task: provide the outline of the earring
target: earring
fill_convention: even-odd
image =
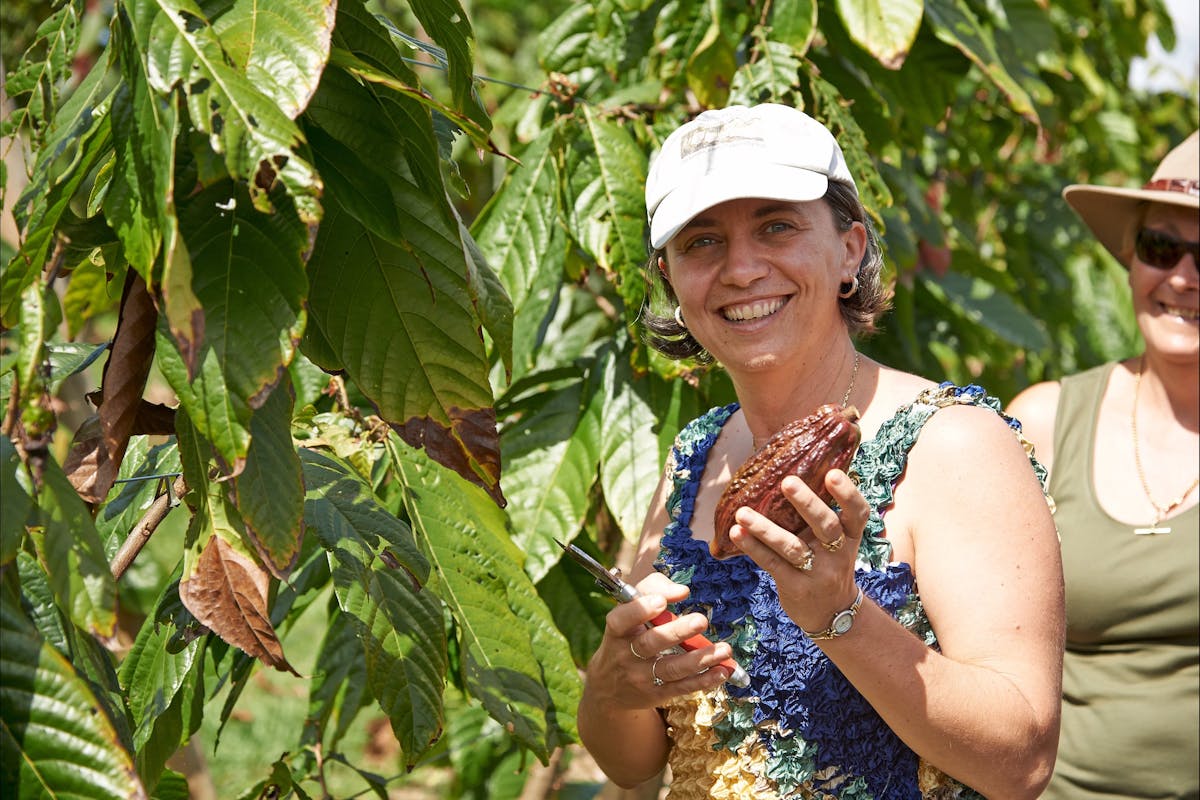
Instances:
[[[674,318],[679,327],[685,330],[688,329],[682,317],[681,311],[681,307],[677,305],[674,310]]]
[[[859,284],[859,280],[856,274],[850,282],[848,289],[844,289],[845,283],[839,285],[838,297],[842,299],[848,299],[858,292]]]

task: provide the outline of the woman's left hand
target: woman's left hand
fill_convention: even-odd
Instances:
[[[775,579],[782,607],[802,629],[812,631],[824,629],[836,613],[848,607],[855,599],[854,564],[869,512],[869,504],[844,471],[833,469],[826,476],[826,487],[841,510],[837,512],[819,498],[798,476],[787,476],[781,483],[781,489],[809,527],[801,531],[788,531],[749,507],[738,508],[735,517],[737,524],[731,528],[731,541]]]

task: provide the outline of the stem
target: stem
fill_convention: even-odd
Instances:
[[[132,563],[171,509],[180,503],[180,499],[187,493],[187,486],[181,474],[175,480],[173,484],[169,485],[169,490],[156,498],[135,527],[124,541],[112,561],[111,568],[114,579],[119,580]]]

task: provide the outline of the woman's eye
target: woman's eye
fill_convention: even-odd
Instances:
[[[790,223],[782,221],[776,221],[767,224],[766,227],[767,232],[774,233],[785,232],[791,230],[793,226]]]
[[[686,249],[690,250],[711,245],[715,241],[714,237],[708,236],[698,236],[688,242]]]

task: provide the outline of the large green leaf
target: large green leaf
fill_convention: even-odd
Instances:
[[[571,234],[602,268],[613,275],[619,291],[629,310],[640,308],[645,292],[642,267],[647,259],[644,188],[647,171],[647,156],[620,123],[604,118],[589,106],[584,106],[574,147],[569,150],[566,168],[569,193],[567,215]]]
[[[6,580],[0,590],[0,762],[0,788],[5,797],[21,800],[49,797],[107,800],[122,798],[142,800],[147,797],[132,760],[102,702],[96,696],[91,685],[77,672],[67,657],[42,639],[23,614],[11,581]]]
[[[26,55],[5,78],[5,95],[24,102],[15,103],[0,129],[6,140],[22,127],[27,127],[33,135],[32,140],[38,143],[58,104],[58,94],[70,80],[73,60],[79,47],[80,19],[83,3],[78,1],[63,3],[40,23]]]
[[[852,39],[888,69],[900,69],[915,39],[921,24],[925,0],[837,0],[837,11]]]
[[[510,167],[505,180],[474,224],[472,231],[484,256],[497,272],[511,300],[513,311],[513,378],[519,378],[532,366],[542,322],[554,301],[561,281],[565,249],[563,230],[558,221],[558,184],[560,180],[554,147],[555,131],[547,128],[521,154],[521,164]]]
[[[726,105],[734,74],[737,68],[736,42],[722,19],[722,0],[709,0],[707,7],[709,16],[707,30],[687,61],[687,84],[703,107],[721,107]]]
[[[163,95],[178,89],[184,96],[192,124],[208,136],[213,151],[222,155],[229,175],[246,181],[254,206],[265,213],[272,209],[271,192],[277,182],[285,188],[302,220],[314,224],[320,217],[321,182],[303,151],[304,140],[299,130],[272,96],[257,88],[249,77],[230,63],[218,36],[199,7],[191,0],[129,0],[121,5],[130,22],[130,32],[145,60],[151,87]],[[295,49],[307,49],[312,43],[303,41],[306,30],[298,27],[291,35],[282,25],[276,29],[287,40],[296,38]]]
[[[817,13],[818,5],[816,0],[775,0],[771,5],[770,28],[770,37],[774,43],[784,44],[800,55],[806,53],[817,31]]]
[[[1039,350],[1049,346],[1049,339],[1042,324],[1009,297],[994,286],[981,278],[974,278],[951,272],[935,282],[926,279],[930,291],[945,298],[951,308],[962,314],[968,319],[1016,346],[1031,350]]]
[[[121,48],[120,64],[124,80],[115,94],[112,107],[115,153],[113,177],[102,201],[105,215],[121,242],[125,257],[149,286],[159,278],[151,271],[164,243],[168,262],[177,245],[178,229],[174,206],[175,146],[179,125],[179,110],[171,100],[151,88],[144,61],[138,52],[132,34],[120,24],[126,18],[119,18],[114,43]]]
[[[254,88],[271,100],[289,117],[294,119],[303,111],[317,86],[329,54],[337,4],[336,0],[237,0],[229,10],[215,20],[213,30],[234,67],[247,77]]]
[[[660,476],[665,455],[656,433],[658,420],[647,394],[649,381],[658,379],[649,375],[635,382],[624,353],[610,352],[603,368],[605,399],[601,422],[601,479],[605,500],[626,539],[636,543]]]
[[[185,344],[163,333],[161,321],[158,346],[160,368],[195,425],[215,446],[231,475],[241,472],[250,442],[250,419],[255,408],[265,400],[291,360],[306,320],[302,301],[308,290],[300,254],[307,245],[307,230],[287,209],[285,198],[278,199],[279,213],[265,215],[250,206],[243,190],[225,181],[193,196],[180,210],[181,232],[190,247],[195,296],[203,303],[203,337],[194,353],[179,349]]]
[[[47,573],[59,607],[67,611],[72,621],[83,629],[105,641],[111,640],[116,634],[116,585],[105,558],[103,546],[88,508],[82,501],[57,463],[50,459],[45,462],[37,498],[42,528],[34,537],[40,562]]]
[[[429,585],[447,604],[459,633],[459,644],[467,689],[515,738],[545,762],[552,750],[575,739],[574,713],[580,697],[580,683],[566,642],[520,564],[521,554],[510,542],[503,513],[478,489],[451,472],[439,468],[419,451],[404,450],[397,463],[405,484],[405,506],[432,564],[435,578]]]
[[[336,607],[330,610],[329,620],[317,657],[309,692],[309,703],[300,745],[320,745],[328,751],[335,752],[362,707],[369,699],[367,692],[367,671],[361,642],[358,637],[358,626]],[[332,719],[334,728],[328,730]]]
[[[509,505],[507,509],[516,542],[526,554],[525,572],[537,583],[560,558],[561,551],[554,541],[570,542],[584,524],[600,459],[601,411],[604,395],[583,383],[575,383],[563,389],[539,393],[539,402],[523,408],[516,423],[504,430],[502,440]]]
[[[441,700],[447,663],[442,603],[423,583],[428,570],[406,526],[379,506],[368,485],[332,457],[313,451],[306,451],[304,461],[309,490],[305,517],[328,552],[338,604],[355,629],[366,672],[368,689],[387,715],[410,767],[440,735],[443,714]]]
[[[302,522],[304,490],[300,459],[291,437],[292,410],[294,399],[290,379],[285,371],[280,383],[254,413],[250,422],[251,442],[243,472],[233,482],[234,498],[246,527],[245,534],[270,572],[277,578],[286,579],[299,558],[303,532]]]

